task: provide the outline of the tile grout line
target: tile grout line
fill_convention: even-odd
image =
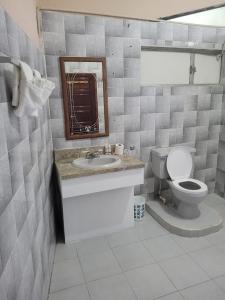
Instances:
[[[84,280],[84,284],[87,290],[90,300],[92,299],[88,286],[88,282],[87,282],[86,278],[82,265],[78,252],[78,250],[77,253],[77,257],[80,267]],[[75,249],[77,250],[77,248]]]
[[[210,279],[197,284],[192,285],[179,290],[177,291],[181,292],[186,290],[190,288],[197,287],[203,284],[211,282],[215,283],[216,286],[219,287],[220,290],[225,293],[225,291],[216,284],[212,278],[210,278]]]
[[[206,270],[204,270],[204,268],[199,264],[200,263],[196,261],[191,257],[190,253],[187,253],[187,254],[192,261],[193,262],[208,276],[211,281],[213,278],[214,277],[212,277],[208,274]],[[219,248],[216,246],[212,246],[204,249],[206,249],[206,250],[212,248]],[[201,250],[204,250],[202,249],[199,250],[191,252],[193,253],[198,252]],[[225,271],[224,274],[225,276]]]
[[[154,264],[158,265],[162,271],[166,276],[170,282],[171,282],[174,287],[174,285],[168,277],[160,265],[160,261],[155,261],[155,260],[150,251],[144,244],[143,241],[148,240],[153,240],[153,242],[155,238],[158,238],[163,235],[155,237],[142,240],[143,239],[138,239],[138,241],[131,242],[127,244],[123,244],[115,247],[110,247],[109,240],[108,242],[107,236],[103,236],[110,251],[113,255],[121,270],[121,273],[103,277],[95,280],[87,281],[83,270],[79,255],[76,248],[75,244],[72,245],[74,257],[73,258],[77,258],[81,269],[84,280],[84,284],[86,287],[88,291],[89,297],[91,298],[90,292],[88,288],[88,283],[91,282],[100,280],[116,276],[120,274],[124,275],[127,283],[133,292],[136,297],[138,297],[137,296],[133,289],[130,285],[126,275],[126,272],[137,269],[142,268],[149,265]],[[114,249],[125,246],[131,245],[133,244],[141,244],[151,256],[153,258],[153,262],[152,263],[148,263],[141,266],[135,267],[124,271],[120,263],[117,259],[114,252]],[[199,264],[195,262],[189,254],[190,253],[199,251],[200,249],[185,252],[185,250],[173,239],[177,246],[184,251],[184,253],[180,255],[163,260],[161,261],[166,261],[172,259],[185,255],[188,255],[189,258],[201,268],[204,273],[208,276],[208,275],[205,271]],[[180,290],[175,287],[176,292],[178,292],[187,289],[191,287],[200,285],[205,282],[209,282],[212,281],[221,289],[218,285],[214,280],[216,278],[224,276],[225,275],[221,275],[214,278],[209,278],[209,280],[204,281],[200,283],[196,284],[190,286]],[[215,247],[219,247],[219,245],[210,245],[201,249],[206,249]],[[64,262],[68,259],[63,259]],[[83,285],[81,284],[77,285],[74,286],[76,286]],[[67,288],[65,289],[61,289],[64,290],[69,289]],[[154,298],[157,299],[161,299],[159,298]],[[51,293],[52,294],[56,292]]]
[[[112,251],[113,255],[116,260],[118,263],[122,271],[122,275],[123,275],[128,285],[131,289],[136,299],[138,300],[138,296],[136,295],[135,291],[131,285],[130,284],[125,272],[124,272],[122,267],[120,263],[117,259],[113,251],[112,249]]]

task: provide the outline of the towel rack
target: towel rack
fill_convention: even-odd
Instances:
[[[0,56],[0,63],[9,63],[13,64],[17,66],[19,66],[19,60],[16,59],[11,57],[5,56]]]
[[[0,64],[3,63],[10,63],[19,67],[20,65],[20,61],[17,59],[12,57],[6,56],[0,56]],[[41,74],[42,77],[45,77],[43,76],[45,75]]]

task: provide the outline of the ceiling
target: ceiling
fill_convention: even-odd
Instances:
[[[38,6],[42,9],[57,10],[78,12],[85,13],[98,14],[141,19],[156,20],[165,17],[185,13],[190,11],[202,9],[210,6],[214,6],[218,5],[225,4],[225,2],[218,0],[150,0],[112,0],[84,0],[80,1],[76,0],[38,0]]]

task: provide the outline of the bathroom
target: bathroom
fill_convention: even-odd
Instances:
[[[122,2],[80,1],[23,0],[19,2],[0,0],[0,245],[0,300],[99,300],[103,299],[138,300],[160,299],[165,300],[225,299],[225,231],[222,224],[225,214],[225,108],[224,84],[225,78],[223,49],[225,40],[224,5],[221,1],[182,1],[174,0],[163,6],[156,2],[143,0],[139,3]],[[200,215],[187,218],[178,216],[175,205],[168,211],[170,182],[164,179],[172,178],[167,164],[168,173],[161,179],[153,163],[153,157],[167,162],[174,149],[180,151],[184,148],[181,166],[190,159],[191,170],[185,179],[194,180],[206,188],[203,201],[199,204]],[[94,129],[86,124],[84,132],[75,129],[72,136],[66,89],[68,68],[75,68],[80,75],[79,82],[90,79],[83,74],[95,73],[100,97],[97,104],[98,122]],[[18,66],[28,66],[35,71],[37,84],[41,83],[48,91],[37,97],[42,106],[32,112],[28,110],[20,111],[12,107],[15,93],[10,81],[16,82]],[[146,207],[144,219],[134,222],[134,199],[145,199]],[[211,72],[197,81],[198,63],[204,55],[213,59],[204,60]],[[163,60],[167,62],[175,73],[174,78],[162,64]],[[105,161],[104,169],[98,166]],[[162,149],[168,152],[160,156]],[[28,104],[22,96],[23,104]],[[94,166],[86,166],[90,161]],[[92,69],[86,72],[87,65]],[[220,11],[212,17],[214,11]],[[205,12],[207,17],[201,17]]]

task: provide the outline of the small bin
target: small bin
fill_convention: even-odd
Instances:
[[[135,221],[139,221],[143,219],[145,211],[145,197],[143,196],[135,196],[134,199],[134,219]]]

